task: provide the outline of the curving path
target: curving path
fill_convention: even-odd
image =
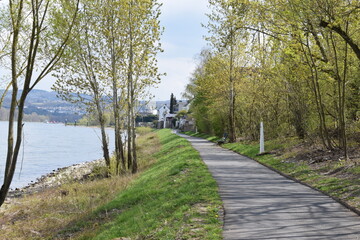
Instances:
[[[360,217],[332,199],[316,191],[301,184],[292,181],[276,173],[253,160],[220,147],[213,143],[206,140],[178,134],[188,140],[199,153],[219,185],[219,192],[224,204],[225,212],[223,239],[244,239],[248,240],[277,239],[322,239],[327,240],[360,239]]]

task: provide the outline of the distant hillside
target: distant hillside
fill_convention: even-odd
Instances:
[[[30,119],[45,119],[40,116],[45,116],[48,121],[63,122],[66,120],[69,122],[73,122],[79,120],[86,112],[75,105],[67,102],[57,97],[57,93],[34,89],[29,94],[26,101],[25,110],[25,114],[29,115]],[[163,101],[140,101],[138,108],[139,114],[144,115],[149,115],[154,114],[154,110],[158,110],[160,108],[165,104],[170,107],[170,100],[165,100]],[[10,90],[5,97],[4,102],[2,106],[3,108],[0,112],[0,120],[6,120],[8,113],[7,109],[9,109],[11,101],[11,96],[12,92]],[[0,97],[4,93],[4,89],[0,89]],[[184,101],[186,100],[178,100],[178,102]],[[21,95],[21,89],[18,94]]]
[[[29,94],[26,101],[25,110],[25,114],[30,115],[34,113],[41,116],[47,116],[48,121],[64,122],[66,119],[70,122],[77,120],[81,118],[85,112],[79,109],[78,107],[59,98],[57,96],[56,92],[50,92],[42,90],[38,90],[34,89]],[[12,92],[10,90],[5,97],[3,105],[3,108],[8,109],[10,106],[11,100],[11,96]],[[0,96],[4,93],[4,89],[0,89]],[[21,89],[19,94],[21,94]]]
[[[27,98],[27,105],[31,105],[35,104],[42,105],[56,105],[61,104],[70,105],[70,104],[58,98],[56,92],[50,92],[42,90],[38,90],[34,89],[29,94]],[[7,108],[10,106],[11,96],[12,92],[10,90],[5,97],[4,101],[3,106]],[[3,89],[0,89],[0,95],[2,95],[4,91]],[[22,92],[22,90],[19,90],[19,96]]]

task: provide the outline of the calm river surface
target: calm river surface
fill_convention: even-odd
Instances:
[[[37,178],[58,168],[69,166],[75,164],[102,158],[102,153],[100,137],[100,130],[97,128],[66,126],[62,124],[30,123],[25,123],[24,128],[24,137],[17,165],[17,169],[12,182],[11,188],[23,187],[32,181],[36,181]],[[6,160],[7,138],[7,122],[0,122],[0,186],[3,182],[4,169]],[[114,146],[113,135],[113,131],[107,128],[110,144],[110,150],[113,151]]]

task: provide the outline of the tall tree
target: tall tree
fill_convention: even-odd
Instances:
[[[127,155],[128,167],[133,173],[137,172],[138,166],[136,152],[136,138],[135,125],[136,111],[135,107],[140,97],[144,97],[146,95],[148,87],[157,83],[160,79],[160,75],[158,72],[156,56],[159,51],[162,51],[159,42],[160,37],[162,30],[159,24],[160,8],[161,5],[155,0],[150,1],[140,0],[128,0],[127,2],[128,21],[126,25],[127,41],[126,79],[127,93]]]
[[[106,164],[110,172],[110,156],[108,138],[105,129],[106,125],[105,114],[105,109],[109,101],[107,98],[107,85],[104,74],[102,71],[102,63],[101,58],[103,50],[101,44],[101,36],[99,32],[101,20],[101,16],[99,10],[100,6],[100,1],[88,1],[83,3],[79,17],[77,28],[78,33],[69,44],[70,46],[66,52],[61,62],[61,67],[56,75],[57,79],[52,89],[57,91],[59,96],[70,102],[84,104],[89,111],[95,112],[100,126],[103,155]]]
[[[175,110],[175,107],[177,103],[176,98],[177,97],[174,97],[173,93],[171,93],[170,100],[170,114],[174,114]]]
[[[124,78],[122,75],[124,71],[122,65],[125,65],[126,35],[124,25],[126,21],[125,2],[113,0],[103,4],[101,13],[104,21],[103,26],[107,26],[107,28],[101,28],[104,39],[106,39],[104,48],[109,50],[104,52],[103,60],[104,64],[104,70],[106,70],[109,77],[109,83],[112,88],[111,98],[114,121],[115,145],[116,173],[118,174],[126,169],[125,148],[122,134],[122,130],[125,120],[124,111],[126,104],[125,100],[126,96]]]
[[[106,134],[104,117],[105,109],[111,107],[115,124],[115,145],[116,173],[120,173],[128,168],[134,173],[137,171],[135,122],[136,112],[136,104],[140,98],[146,95],[148,87],[158,82],[159,76],[157,69],[156,54],[160,51],[159,40],[161,30],[158,19],[160,12],[160,5],[155,1],[138,0],[106,1],[101,0],[93,1],[84,1],[81,15],[82,23],[75,40],[72,43],[72,50],[68,52],[58,75],[58,79],[55,88],[60,94],[69,99],[73,98],[94,107],[99,118],[100,126],[102,130],[102,141],[104,153],[104,157],[109,168],[111,167]],[[83,93],[92,97],[90,102],[80,94],[74,96],[74,92]],[[126,125],[126,143],[121,134],[123,125]],[[125,155],[125,145],[128,149]]]
[[[245,16],[244,14],[247,10],[247,4],[239,0],[234,1],[224,0],[209,0],[210,7],[212,8],[212,12],[208,15],[209,21],[206,27],[211,35],[206,38],[212,45],[216,49],[226,57],[227,61],[227,71],[228,77],[227,81],[228,87],[228,94],[224,95],[228,98],[228,113],[229,125],[228,123],[229,138],[230,142],[236,141],[236,127],[235,107],[236,99],[235,82],[237,73],[236,68],[239,68],[238,52],[241,47],[241,42],[245,37],[243,31],[239,31],[238,25],[237,23]]]
[[[194,98],[192,107],[198,124],[204,123],[204,128],[213,133],[218,126],[213,121],[222,122],[213,115],[211,105],[229,109],[228,115],[229,123],[223,121],[222,126],[231,129],[232,115],[232,104],[221,102],[215,92],[228,85],[228,91],[223,95],[233,99],[230,89],[234,89],[236,122],[235,126],[236,132],[248,138],[256,138],[259,118],[264,120],[268,138],[296,133],[300,138],[316,135],[328,150],[342,149],[347,158],[347,136],[354,131],[359,112],[359,69],[358,46],[359,32],[357,28],[359,24],[359,7],[356,1],[334,0],[299,1],[269,0],[262,1],[254,0],[209,0],[213,11],[209,16],[210,20],[207,26],[210,34],[207,38],[215,49],[210,57],[203,62],[195,72],[188,87],[190,94]],[[217,90],[212,91],[205,85],[211,86]],[[231,66],[232,58],[235,63]],[[248,61],[241,61],[242,57]]]
[[[2,205],[8,192],[15,170],[20,147],[22,139],[24,108],[27,96],[36,85],[48,74],[52,71],[61,58],[69,40],[77,15],[79,1],[48,1],[44,0],[40,1],[9,0],[9,4],[7,9],[10,22],[10,29],[6,29],[11,32],[11,50],[10,54],[11,76],[11,83],[12,91],[8,130],[8,144],[4,178],[2,186],[0,190],[0,205]],[[58,21],[64,22],[61,28],[56,28],[54,23]],[[60,38],[56,39],[51,38],[53,34],[57,34]],[[18,96],[19,87],[22,87],[22,93]],[[15,120],[16,122],[16,136],[14,137]],[[61,11],[62,15],[58,15],[59,11]],[[14,116],[17,109],[17,117]],[[37,72],[35,74],[35,68],[37,68]]]

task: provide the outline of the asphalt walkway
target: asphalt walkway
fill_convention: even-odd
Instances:
[[[225,213],[223,239],[244,239],[249,240],[254,239],[258,240],[269,239],[324,239],[328,240],[353,239],[360,239],[360,217],[332,199],[308,187],[290,180],[265,167],[253,160],[222,148],[211,142],[201,139],[179,134],[188,140],[199,153],[219,185],[219,192],[224,204]]]

